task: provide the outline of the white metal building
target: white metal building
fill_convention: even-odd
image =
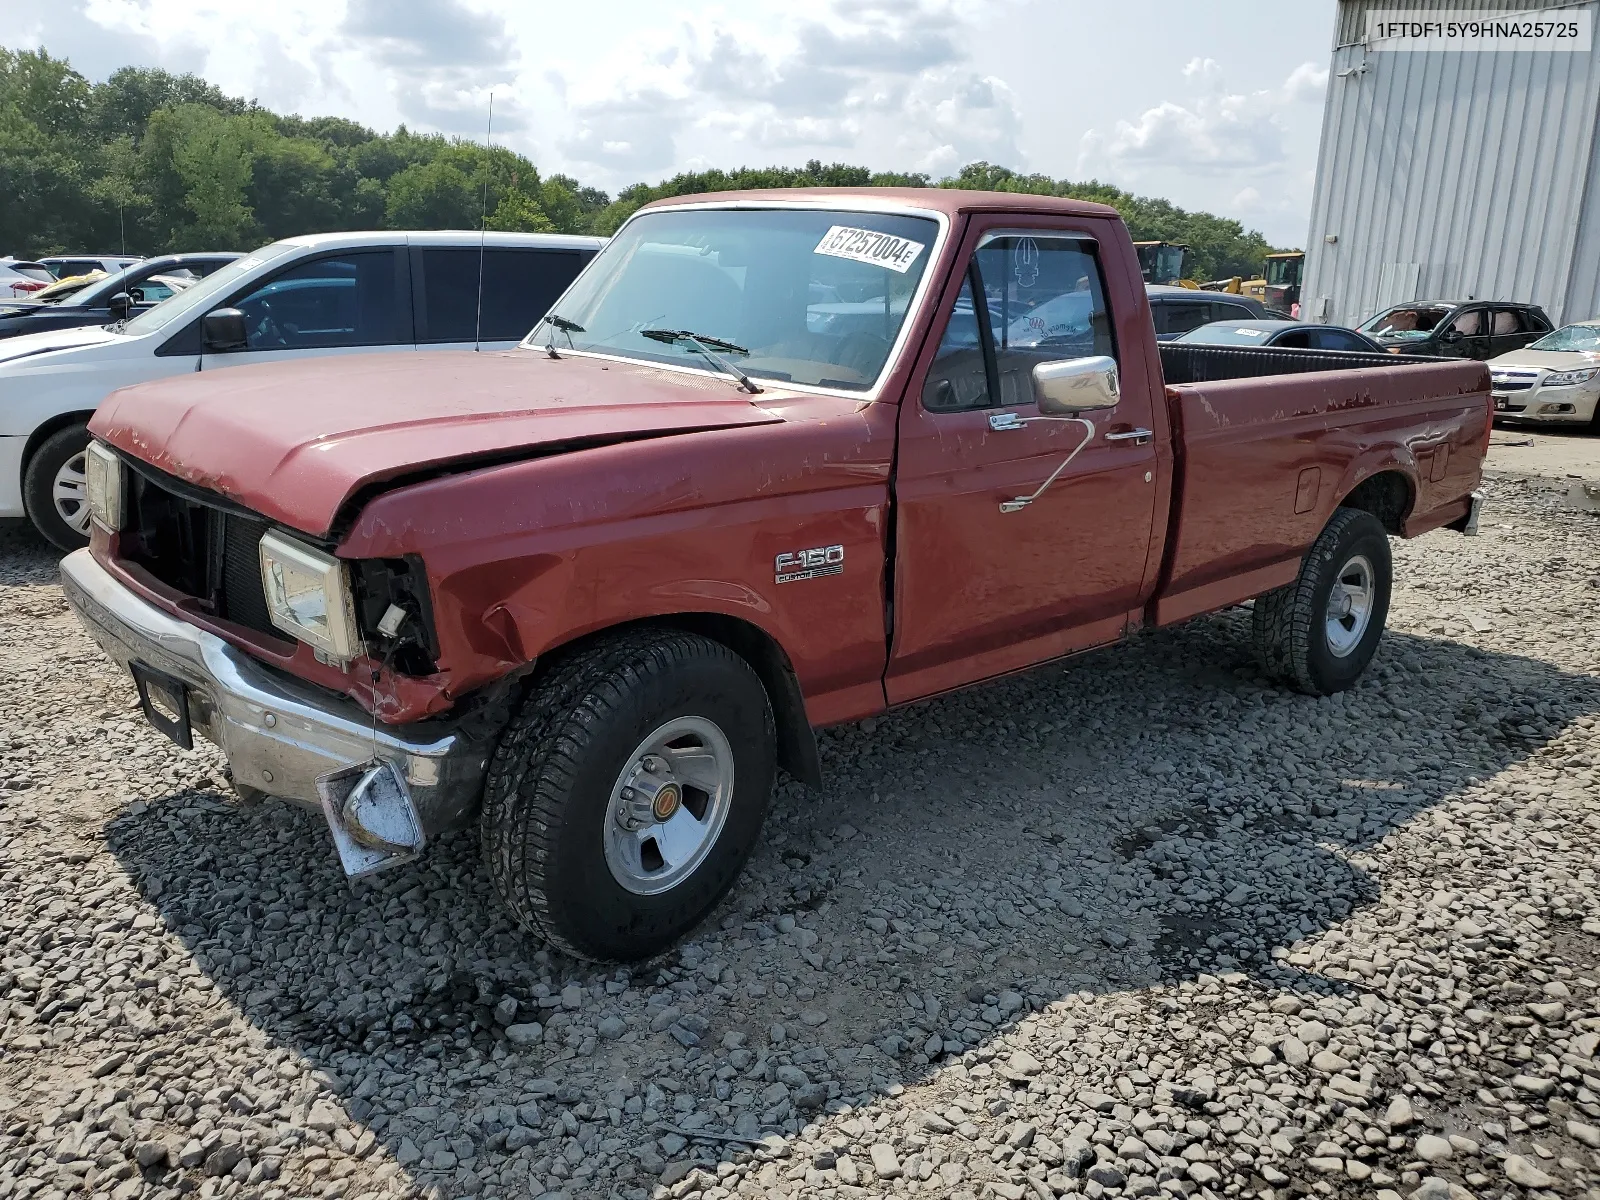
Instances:
[[[1309,233],[1301,316],[1353,325],[1390,304],[1417,299],[1498,299],[1539,303],[1557,324],[1600,316],[1600,29],[1594,0],[1340,0]],[[1426,20],[1463,16],[1466,9],[1553,18],[1585,12],[1595,31],[1588,50],[1391,50],[1368,41],[1369,10],[1400,10]]]

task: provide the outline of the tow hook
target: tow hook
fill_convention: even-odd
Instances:
[[[320,802],[347,877],[358,878],[415,859],[425,846],[426,838],[408,786],[399,767],[391,761],[375,759],[323,774],[316,781]]]

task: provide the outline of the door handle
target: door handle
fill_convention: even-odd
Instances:
[[[1151,441],[1154,435],[1152,430],[1141,428],[1113,433],[1109,432],[1104,435],[1106,440],[1112,442],[1130,441],[1137,445],[1142,445]]]

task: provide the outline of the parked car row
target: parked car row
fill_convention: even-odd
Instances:
[[[43,263],[16,259],[0,259],[0,299],[25,299],[49,286],[56,279]]]
[[[65,550],[85,544],[89,528],[85,472],[86,422],[114,389],[162,377],[290,358],[383,351],[515,347],[604,242],[599,238],[560,235],[393,232],[318,235],[287,239],[248,254],[178,255],[143,261],[61,302],[0,313],[0,517],[27,516],[48,540]],[[189,271],[204,277],[173,293],[176,272]]]
[[[143,260],[114,274],[100,276],[69,294],[53,301],[0,307],[0,339],[45,331],[104,324],[136,315],[209,275],[218,268],[244,256],[234,251],[169,255]],[[65,279],[53,286],[63,286]]]

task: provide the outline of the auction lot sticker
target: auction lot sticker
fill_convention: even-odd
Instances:
[[[831,227],[815,248],[814,253],[827,255],[887,268],[905,274],[926,246],[922,243],[873,230],[835,225]]]

